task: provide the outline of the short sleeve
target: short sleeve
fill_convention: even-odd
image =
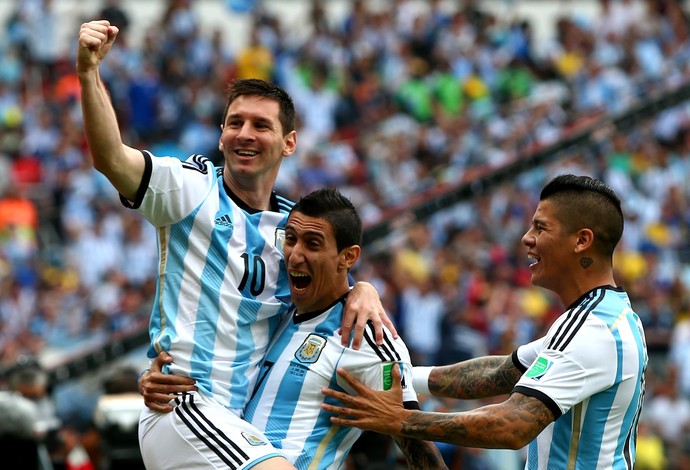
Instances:
[[[413,385],[412,367],[409,352],[400,338],[393,340],[391,335],[386,328],[384,346],[377,346],[365,341],[359,351],[347,350],[338,366],[345,368],[359,380],[373,390],[387,390],[391,388],[393,381],[392,370],[395,363],[401,368],[401,380],[403,399],[406,408],[413,409],[419,409],[417,394]],[[338,377],[338,384],[352,394],[353,390]]]
[[[198,156],[192,156],[187,161],[182,161],[174,157],[159,157],[151,156],[151,173],[148,186],[140,203],[139,211],[155,226],[159,227],[172,224],[181,220],[188,215],[204,201],[217,184],[215,167],[208,159]]]
[[[557,417],[565,413],[573,406],[591,396],[611,386],[615,382],[618,360],[615,341],[606,325],[591,315],[583,326],[563,350],[543,348],[538,354],[516,385],[514,391],[538,398],[551,408]],[[536,350],[532,346],[518,353],[521,361],[530,357]]]

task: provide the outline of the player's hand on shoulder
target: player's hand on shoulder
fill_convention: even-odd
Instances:
[[[384,333],[383,324],[389,329],[394,339],[398,336],[394,326],[383,307],[378,293],[375,287],[369,283],[360,281],[353,286],[347,299],[340,330],[343,346],[350,344],[350,338],[352,333],[352,349],[359,349],[368,323],[372,323],[374,330],[374,340],[378,345],[382,345]]]

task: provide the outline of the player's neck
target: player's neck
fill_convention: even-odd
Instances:
[[[292,299],[295,306],[295,316],[315,313],[313,312],[322,312],[327,310],[337,303],[344,299],[350,290],[348,285],[347,289],[340,292],[340,295],[333,295],[335,291],[329,291],[329,295],[313,300],[308,300],[306,299],[302,300]]]
[[[272,185],[263,185],[259,184],[253,185],[239,183],[233,178],[226,176],[225,175],[224,182],[228,189],[233,193],[235,197],[241,200],[247,207],[260,211],[269,210],[271,207]]]
[[[596,288],[604,286],[608,286],[617,287],[612,273],[607,274],[601,273],[592,273],[592,276],[588,277],[583,277],[575,280],[569,285],[567,289],[563,289],[561,292],[557,292],[565,308],[569,306],[585,294]]]

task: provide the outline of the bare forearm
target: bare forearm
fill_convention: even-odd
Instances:
[[[402,428],[399,435],[408,437],[471,447],[520,449],[531,441],[553,420],[553,416],[547,408],[536,400],[516,396],[509,408],[504,404],[490,405],[469,412],[453,413],[436,413],[413,411],[402,421]]]
[[[81,94],[81,101],[83,117],[83,126],[95,167],[98,169],[109,162],[109,158],[115,153],[122,152],[122,141],[116,116],[108,93],[105,86],[102,82],[98,70],[95,70],[80,74]]]
[[[430,373],[428,381],[429,389],[433,395],[461,399],[476,399],[496,396],[509,393],[520,378],[521,373],[513,364],[510,356],[488,356],[457,363],[452,365],[435,367]]]
[[[435,469],[444,470],[448,469],[437,447],[431,442],[398,436],[393,438],[404,455],[407,461],[409,470],[431,470]]]
[[[139,151],[133,149],[123,144],[116,115],[111,102],[110,96],[100,78],[98,70],[80,74],[80,81],[82,90],[81,97],[84,130],[95,168],[106,176],[120,193],[129,199],[133,200],[139,187],[144,169],[144,161]]]
[[[81,100],[84,131],[95,168],[106,176],[117,190],[128,199],[134,200],[142,179],[146,163],[141,153],[123,144],[116,115],[105,85],[101,79],[99,67],[111,48],[119,32],[118,28],[105,20],[95,20],[81,25],[78,40],[76,68],[81,90]]]

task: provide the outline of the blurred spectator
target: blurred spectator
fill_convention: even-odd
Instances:
[[[651,425],[645,419],[641,419],[638,425],[638,433],[636,447],[636,455],[635,470],[665,470],[668,468],[667,463],[666,451],[662,440]]]
[[[683,312],[684,316],[679,318],[674,326],[670,342],[670,347],[669,360],[676,370],[678,375],[678,387],[680,392],[685,399],[690,399],[690,314],[690,310],[686,304]]]
[[[286,89],[293,98],[296,110],[301,119],[300,137],[302,149],[307,151],[315,146],[320,145],[328,141],[335,130],[335,112],[338,102],[338,93],[335,85],[329,82],[330,78],[325,64],[321,62],[309,63],[305,62],[295,72],[300,74],[288,83]]]
[[[33,445],[39,452],[42,458],[47,458],[50,468],[65,468],[69,470],[68,462],[81,452],[81,448],[73,439],[74,435],[72,431],[63,427],[56,410],[51,393],[51,385],[47,372],[35,359],[24,356],[19,356],[15,364],[6,371],[6,380],[8,390],[30,401],[33,409],[33,416],[31,426],[32,431]]]
[[[33,402],[36,406],[37,414],[33,429],[43,435],[50,432],[55,432],[59,429],[60,423],[51,395],[51,386],[47,372],[43,368],[36,360],[25,356],[19,356],[15,365],[6,372],[6,379],[8,390],[17,393]]]
[[[690,431],[690,401],[679,393],[679,389],[677,381],[677,373],[675,367],[667,367],[661,382],[657,386],[654,394],[646,398],[644,414],[647,415],[645,419],[652,428],[661,438],[669,454],[676,454],[679,448],[683,445],[683,441]]]
[[[553,173],[565,171],[602,177],[623,197],[626,215],[624,240],[616,257],[617,274],[646,323],[650,348],[655,348],[654,366],[671,362],[677,367],[679,393],[690,398],[690,190],[690,102],[663,102],[648,114],[635,112],[609,137],[605,128],[586,145],[573,147],[531,170],[525,157],[575,135],[599,118],[623,116],[647,100],[690,84],[690,31],[686,4],[677,1],[599,0],[592,16],[579,9],[563,10],[545,24],[553,33],[537,40],[534,21],[512,4],[496,9],[477,1],[346,1],[341,11],[314,0],[295,3],[306,12],[297,29],[268,2],[228,0],[229,13],[246,21],[247,38],[233,30],[233,43],[248,45],[235,56],[224,36],[229,32],[199,15],[204,2],[164,0],[160,15],[144,19],[132,16],[131,2],[107,0],[92,8],[127,32],[102,74],[121,118],[121,131],[155,154],[185,157],[198,141],[212,142],[204,151],[213,159],[226,81],[243,73],[268,75],[290,90],[303,116],[303,151],[285,162],[278,188],[296,199],[312,187],[337,184],[353,198],[367,223],[390,222],[392,239],[366,248],[358,278],[373,280],[400,328],[425,328],[429,336],[420,338],[420,351],[430,355],[441,330],[446,354],[468,357],[481,350],[508,352],[511,346],[537,336],[554,310],[554,299],[525,287],[524,268],[529,264],[519,243],[538,187]],[[24,0],[10,8],[0,44],[0,365],[13,364],[19,354],[66,357],[138,327],[157,271],[156,249],[141,232],[148,227],[122,208],[107,182],[90,165],[82,133],[71,52],[59,55],[58,21],[80,23],[75,15],[57,18],[58,1]],[[428,218],[426,241],[413,247],[406,231],[410,207],[456,189],[512,162],[520,168],[508,186],[468,184],[470,199]],[[663,458],[679,466],[689,453],[685,442]],[[134,22],[156,30],[134,42]],[[483,453],[464,457],[481,465]],[[31,41],[35,31],[41,31],[42,42]],[[436,210],[433,201],[421,213]],[[640,455],[646,435],[641,431]]]
[[[35,426],[38,419],[38,411],[31,401],[14,392],[0,391],[0,414],[3,418],[0,422],[0,452],[2,452],[2,463],[9,468],[32,470],[53,470],[53,467],[39,438]]]
[[[238,79],[255,78],[271,81],[273,78],[275,63],[274,55],[272,50],[261,42],[259,26],[255,24],[252,28],[248,44],[238,54],[236,60],[236,75]]]
[[[22,17],[30,37],[32,31],[41,31],[41,41],[31,40],[27,41],[29,55],[32,65],[36,65],[36,70],[42,79],[43,83],[52,83],[55,79],[55,67],[59,61],[58,18],[54,8],[53,0],[25,0],[20,6]]]
[[[100,461],[99,469],[108,470],[136,470],[145,468],[139,451],[138,428],[139,415],[143,407],[143,402],[137,388],[138,371],[132,367],[122,366],[110,372],[103,380],[103,395],[99,398],[94,414],[94,425],[98,435]]]
[[[120,38],[127,33],[130,23],[129,15],[121,4],[121,0],[105,0],[98,16],[103,19],[110,21],[110,23],[118,27],[120,31]]]

